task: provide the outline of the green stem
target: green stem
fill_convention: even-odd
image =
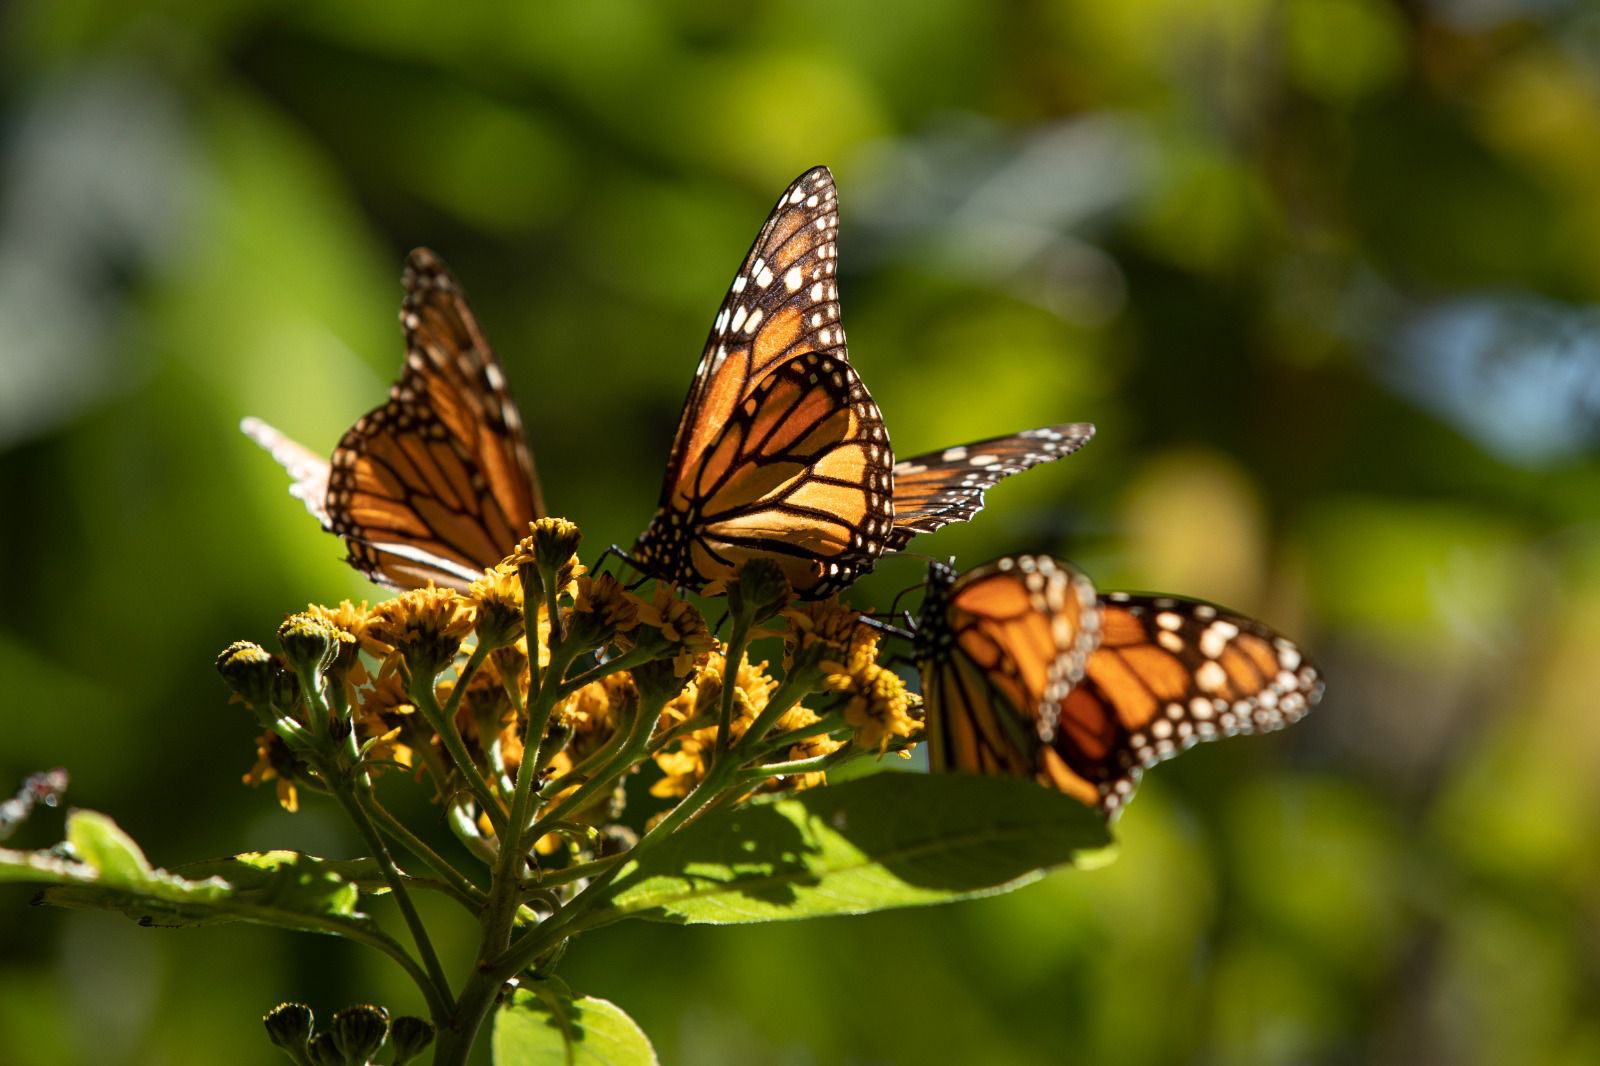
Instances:
[[[412,701],[441,739],[455,764],[498,833],[503,834],[506,823],[506,815],[498,799],[477,768],[454,725],[454,717],[446,718],[433,693],[431,680],[414,674],[408,688]]]
[[[848,728],[842,713],[836,711],[824,715],[812,724],[754,742],[742,753],[745,763],[759,760],[776,751],[790,747],[804,740]]]
[[[544,812],[531,829],[529,835],[530,840],[538,840],[550,825],[581,809],[588,800],[613,784],[616,780],[633,768],[647,747],[654,722],[660,718],[662,702],[654,702],[649,706],[635,704],[634,716],[627,729],[619,732],[602,750],[612,752],[602,769],[566,797]]]
[[[444,1005],[449,993],[449,984],[427,932],[411,899],[403,877],[396,866],[378,829],[356,798],[348,781],[336,775],[332,766],[323,766],[323,770],[332,790],[370,847],[417,946],[429,979],[420,987],[436,1017],[442,1017]]]
[[[749,634],[748,619],[734,618],[729,642],[725,650],[717,741],[714,751],[714,763],[721,763],[734,742],[731,732],[732,726],[732,712],[739,668],[743,661]]]
[[[556,887],[576,881],[595,876],[628,859],[631,853],[623,853],[572,865],[561,869],[543,873],[536,885],[526,885],[525,890]]]
[[[501,973],[489,961],[506,952],[521,904],[521,866],[525,862],[527,834],[540,739],[558,696],[559,679],[569,657],[559,645],[557,637],[557,618],[553,591],[548,598],[552,622],[549,667],[537,672],[537,643],[529,640],[539,689],[528,711],[523,757],[518,770],[506,829],[500,833],[500,849],[481,920],[482,934],[478,963],[465,984],[447,1025],[440,1026],[434,1066],[462,1066],[485,1017],[511,973]]]
[[[357,799],[382,830],[398,843],[420,859],[442,879],[453,897],[476,915],[486,896],[469,879],[423,841],[385,807],[368,788],[357,792]]]
[[[530,932],[501,955],[487,962],[489,972],[503,981],[522,971],[557,943],[584,913],[605,900],[607,890],[627,863],[618,862],[601,872],[555,916]],[[713,763],[706,776],[679,804],[642,836],[636,845],[620,858],[631,860],[644,854],[687,822],[706,805],[717,799],[733,773],[736,763],[730,759]]]
[[[647,663],[657,657],[655,652],[636,648],[597,665],[562,684],[560,692],[561,697],[567,696],[591,683],[601,680],[609,675]]]
[[[457,711],[470,681],[489,655],[489,651],[480,642],[474,649],[467,661],[459,672],[443,710],[446,719],[453,722]]]

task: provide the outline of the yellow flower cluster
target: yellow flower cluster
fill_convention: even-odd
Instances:
[[[829,673],[823,683],[826,690],[849,694],[843,709],[845,720],[854,729],[853,742],[860,747],[884,753],[896,740],[907,741],[920,735],[923,725],[917,713],[921,698],[910,692],[900,675],[878,663],[880,632],[865,626],[857,626],[852,636],[844,661],[826,663]],[[909,757],[908,747],[902,747],[901,754]]]
[[[719,711],[727,665],[722,651],[711,653],[682,692],[664,706],[657,729],[662,733],[683,727],[683,733],[653,756],[664,776],[652,786],[651,794],[661,797],[680,797],[688,794],[707,774],[717,743]],[[768,662],[741,662],[734,678],[733,711],[729,732],[734,740],[742,736],[765,708],[781,682],[768,673]],[[831,753],[843,745],[824,734],[804,740],[770,761],[786,761]],[[798,703],[780,716],[772,731],[779,734],[808,727],[818,721],[817,715]],[[824,783],[824,775],[817,773],[790,780],[792,787],[803,788]]]
[[[347,730],[368,774],[395,767],[422,769],[446,779],[434,782],[441,797],[476,790],[481,803],[484,784],[506,796],[524,758],[529,707],[551,667],[552,622],[542,584],[553,574],[558,582],[555,643],[570,686],[574,677],[592,671],[597,678],[567,690],[553,704],[540,742],[541,783],[571,778],[543,801],[558,802],[608,766],[609,754],[623,749],[619,732],[644,729],[633,734],[637,745],[648,740],[661,776],[650,791],[658,798],[687,796],[704,779],[714,759],[725,683],[732,686],[728,744],[737,743],[764,712],[786,677],[815,695],[811,708],[796,702],[763,728],[763,735],[778,738],[820,724],[818,709],[847,724],[857,747],[882,753],[918,730],[915,700],[895,673],[878,665],[878,634],[838,601],[802,603],[780,612],[786,622],[784,675],[775,675],[766,662],[742,659],[730,678],[727,657],[696,606],[659,581],[648,596],[633,594],[610,574],[588,575],[576,555],[577,527],[560,519],[542,519],[506,560],[486,571],[463,592],[427,586],[371,606],[343,601],[336,608],[313,605],[289,619],[279,639],[285,643],[284,657],[252,645],[234,645],[218,661],[224,677],[266,723],[274,714],[296,717],[303,696],[285,662],[316,663],[336,686],[334,716],[347,716]],[[267,730],[246,781],[276,783],[280,802],[291,808],[298,802],[296,784],[316,780],[291,744],[305,743],[288,727]],[[842,724],[759,755],[765,764],[815,760],[839,752],[852,740]],[[741,577],[740,592],[748,616],[767,618],[788,595],[787,584],[761,572]],[[591,820],[613,818],[620,791],[602,790],[561,818]],[[806,788],[825,782],[815,771],[770,779],[762,788]],[[646,723],[637,722],[642,697],[653,708],[669,692],[677,693]],[[415,706],[423,691],[414,686],[430,678],[434,699]],[[525,625],[536,621],[534,670]],[[539,594],[533,610],[524,610],[530,595]],[[477,649],[471,673],[462,664]],[[468,774],[454,760],[471,759]],[[638,682],[626,665],[641,668]]]

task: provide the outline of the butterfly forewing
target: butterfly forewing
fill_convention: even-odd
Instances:
[[[758,556],[777,560],[801,595],[824,595],[843,586],[875,562],[891,525],[890,449],[879,411],[849,363],[837,302],[837,199],[830,172],[820,166],[801,176],[782,196],[746,257],[716,317],[678,427],[655,517],[634,548],[637,560],[652,574],[691,588],[730,577],[744,561]]]
[[[1005,478],[1077,451],[1093,437],[1095,427],[1084,422],[1035,429],[916,456],[896,463],[893,469],[894,525],[885,550],[901,550],[916,534],[931,532],[947,524],[969,521],[984,507],[984,492]]]
[[[532,456],[524,440],[522,423],[499,365],[455,279],[433,253],[419,248],[408,257],[403,280],[406,294],[400,315],[406,338],[406,362],[387,402],[360,419],[342,438],[329,463],[253,419],[242,427],[289,469],[309,510],[346,541],[351,563],[375,581],[402,589],[431,583],[462,586],[505,556],[544,509]]]
[[[1098,637],[1098,612],[1091,583],[1081,573],[1046,556],[1010,556],[958,578],[946,567],[934,566],[918,632],[918,657],[923,671],[931,765],[935,768],[1029,776],[1036,772],[1037,752],[1052,739],[1059,704],[1082,673]]]

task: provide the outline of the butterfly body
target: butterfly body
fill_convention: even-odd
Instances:
[[[1200,600],[1126,593],[1095,595],[1087,579],[1061,562],[1019,555],[957,577],[949,568],[935,566],[917,629],[916,646],[927,708],[930,764],[936,769],[1031,776],[1113,816],[1125,805],[1144,770],[1202,741],[1281,728],[1305,715],[1323,694],[1322,676],[1295,644],[1253,620]],[[1066,580],[1076,598],[1044,593]]]

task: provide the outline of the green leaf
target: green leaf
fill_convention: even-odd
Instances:
[[[92,811],[74,811],[67,819],[67,846],[46,851],[24,852],[0,849],[0,881],[29,881],[47,885],[40,900],[70,908],[118,910],[146,925],[187,926],[243,921],[314,932],[336,933],[371,930],[376,927],[358,908],[363,887],[377,878],[370,860],[330,861],[287,851],[253,853],[188,865],[175,873],[152,867],[138,846],[109,817]]]
[[[573,997],[565,985],[553,979],[523,985],[496,1013],[492,1043],[494,1066],[655,1066],[659,1062],[647,1037],[632,1019],[612,1003],[593,997]]]
[[[705,815],[655,848],[620,874],[613,899],[588,925],[630,916],[679,923],[744,923],[863,913],[894,907],[933,904],[1009,890],[1039,877],[1045,869],[1061,864],[1103,861],[1110,837],[1100,815],[1078,802],[1027,780],[958,774],[883,773],[775,800]]]

